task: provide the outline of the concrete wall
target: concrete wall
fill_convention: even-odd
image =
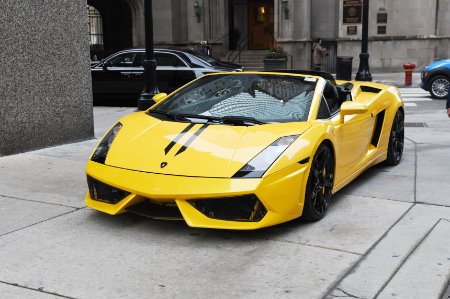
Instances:
[[[369,61],[370,69],[376,71],[376,70],[391,71],[403,71],[402,64],[409,63],[414,63],[419,68],[423,67],[439,57],[443,58],[443,54],[448,48],[448,39],[430,38],[425,39],[384,40],[371,40],[368,45],[369,53],[370,56]],[[359,54],[361,50],[361,41],[339,41],[337,56],[353,56],[353,69],[357,71],[359,64]]]
[[[87,139],[93,137],[93,125],[91,79],[89,66],[88,21],[85,0],[42,0],[35,1],[3,1],[1,5],[0,24],[0,40],[1,44],[0,59],[1,70],[0,83],[0,156],[66,143]]]
[[[314,41],[316,38],[329,39],[334,39],[338,37],[338,30],[339,14],[337,13],[339,10],[339,1],[331,0],[312,0],[311,3],[311,13],[314,17],[311,18],[311,37]]]

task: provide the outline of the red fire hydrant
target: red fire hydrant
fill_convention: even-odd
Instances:
[[[414,69],[416,65],[411,63],[406,63],[408,64],[404,64],[403,66],[405,74],[405,85],[412,85],[412,75],[413,69]]]

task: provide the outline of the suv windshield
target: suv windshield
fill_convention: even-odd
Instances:
[[[311,77],[259,74],[222,74],[205,76],[174,94],[148,113],[169,115],[175,120],[181,120],[177,116],[191,119],[196,118],[208,121],[235,118],[250,120],[256,123],[306,121],[308,116],[317,81],[316,78]]]

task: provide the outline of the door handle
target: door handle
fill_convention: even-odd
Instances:
[[[143,72],[135,72],[132,74],[138,76],[143,74]]]
[[[122,75],[127,76],[131,76],[132,73],[130,72],[121,72]]]

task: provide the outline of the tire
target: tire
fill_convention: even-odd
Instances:
[[[396,114],[394,118],[389,139],[387,158],[385,164],[393,166],[399,164],[401,160],[404,147],[404,116],[402,110],[397,110]]]
[[[447,96],[449,89],[450,85],[450,81],[448,77],[441,75],[439,75],[433,78],[432,78],[429,84],[429,91],[432,97],[435,98],[442,99],[447,98]]]
[[[331,149],[326,145],[322,143],[317,150],[312,161],[306,188],[303,212],[301,219],[309,222],[318,221],[324,217],[331,201],[334,178],[334,158]]]

